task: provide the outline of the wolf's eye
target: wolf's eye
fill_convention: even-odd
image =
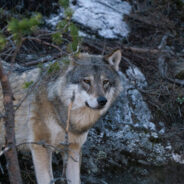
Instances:
[[[91,81],[87,79],[83,79],[83,82],[88,85],[91,85]]]

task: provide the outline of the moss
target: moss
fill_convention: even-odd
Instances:
[[[30,82],[26,82],[23,84],[23,88],[26,89],[30,87],[33,83],[33,81],[28,81]]]

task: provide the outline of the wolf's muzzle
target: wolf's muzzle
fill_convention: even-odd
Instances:
[[[103,96],[99,96],[97,99],[97,101],[100,107],[106,106],[104,105],[107,103],[107,99],[104,97]]]

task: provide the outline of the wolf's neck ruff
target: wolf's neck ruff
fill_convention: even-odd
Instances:
[[[92,109],[86,106],[76,109],[72,110],[71,111],[71,115],[69,125],[69,130],[71,133],[79,135],[84,133],[88,131],[90,127],[92,127],[96,121],[97,121],[100,116],[100,112],[97,110]],[[65,107],[60,99],[55,100],[57,101],[52,102],[52,104],[56,117],[58,124],[64,129],[66,128],[66,124],[68,117],[66,116],[67,114],[67,107]],[[65,116],[64,117],[62,112],[61,114],[61,111],[64,112]]]

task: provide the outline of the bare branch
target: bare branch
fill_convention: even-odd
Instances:
[[[33,40],[40,43],[41,44],[42,44],[53,47],[54,48],[55,48],[61,52],[62,52],[62,49],[58,46],[54,44],[47,42],[35,37],[26,37],[25,39],[29,40]]]
[[[69,128],[70,118],[72,106],[75,98],[75,94],[73,91],[73,93],[70,104],[69,103],[68,110],[68,115],[66,124],[65,135],[65,144],[64,148],[65,154],[63,161],[63,170],[62,177],[65,178],[66,178],[66,171],[68,159],[69,144],[68,135]]]
[[[164,53],[168,51],[163,49],[163,50],[156,49],[146,48],[133,47],[127,46],[122,46],[123,49],[129,50],[133,52],[144,53],[159,54],[157,53],[163,52]]]
[[[41,59],[36,60],[24,63],[25,66],[31,66],[36,65],[40,63],[44,63],[50,61],[51,61],[60,57],[64,54],[60,53],[56,54],[58,55],[51,56],[49,57],[47,56]]]
[[[11,63],[15,63],[14,62],[19,51],[22,45],[22,44],[25,40],[25,38],[21,38],[21,39],[16,48],[11,59]]]

